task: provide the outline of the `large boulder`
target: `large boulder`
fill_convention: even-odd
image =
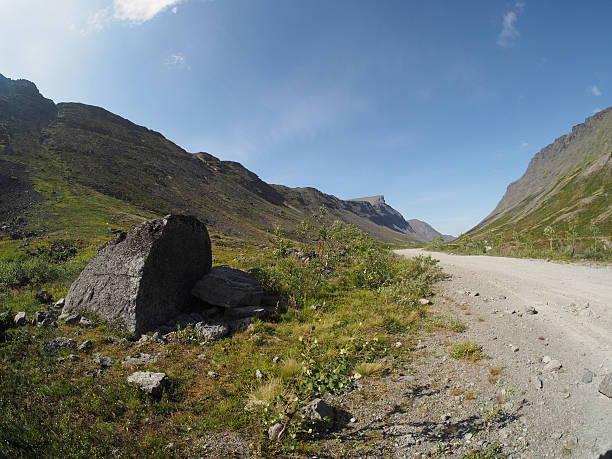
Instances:
[[[250,306],[259,306],[261,302],[263,291],[261,286],[255,278],[246,272],[226,266],[215,266],[211,271],[195,284],[192,290],[193,296],[211,305],[223,307]]]
[[[121,323],[137,336],[166,323],[184,310],[192,301],[190,293],[194,284],[211,270],[212,255],[210,239],[205,225],[192,216],[169,215],[163,218],[145,222],[126,233],[119,233],[92,257],[85,268],[71,287],[66,298],[62,316],[75,311],[93,313],[103,320]]]

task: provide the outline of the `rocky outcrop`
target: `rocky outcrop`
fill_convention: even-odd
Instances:
[[[164,218],[148,221],[125,233],[121,232],[99,250],[72,285],[66,298],[63,315],[73,312],[90,312],[107,321],[120,322],[137,336],[158,326],[169,322],[192,303],[190,292],[194,284],[211,270],[211,245],[206,226],[194,217],[171,215]]]
[[[450,235],[443,234],[434,229],[432,226],[425,222],[417,219],[411,219],[407,221],[415,231],[419,239],[423,241],[427,242],[433,239],[440,237],[446,242],[456,239],[454,236]]]

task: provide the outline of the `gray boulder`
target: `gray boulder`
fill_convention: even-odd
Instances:
[[[147,372],[135,372],[128,376],[127,381],[128,383],[137,385],[142,391],[155,396],[160,395],[167,380],[165,373]]]
[[[215,341],[225,337],[230,333],[230,328],[226,324],[220,323],[211,323],[200,322],[196,323],[195,328],[203,342]]]
[[[612,372],[607,374],[601,382],[598,388],[598,391],[604,395],[610,398],[612,398]]]
[[[213,268],[209,273],[196,283],[192,290],[192,294],[199,299],[211,305],[223,307],[248,306],[259,306],[261,302],[263,291],[258,281],[251,275],[243,271],[225,266],[218,266]]]
[[[163,218],[146,222],[127,232],[118,233],[92,257],[85,268],[71,287],[66,298],[63,314],[74,312],[91,312],[103,320],[121,323],[137,336],[169,321],[189,305],[192,300],[190,292],[194,284],[210,271],[212,258],[210,239],[205,225],[192,216],[169,215]]]
[[[336,418],[336,409],[328,404],[323,400],[319,398],[316,398],[302,408],[305,417],[312,420],[317,421],[334,422]]]

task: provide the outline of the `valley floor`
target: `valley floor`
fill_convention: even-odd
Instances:
[[[499,379],[491,377],[496,387],[495,397],[503,402],[501,406],[509,417],[497,437],[504,451],[515,457],[559,457],[570,454],[574,457],[595,458],[612,450],[612,400],[598,392],[599,383],[612,368],[612,267],[554,263],[538,260],[477,256],[463,256],[424,252],[438,259],[449,278],[441,283],[434,307],[441,313],[455,315],[468,327],[461,338],[480,344],[487,358],[475,363],[474,375],[464,374],[463,390],[477,390],[482,395],[486,382],[476,374],[479,366],[488,365],[490,375],[499,375]],[[558,361],[563,367],[550,371],[542,360],[546,357]],[[410,257],[425,253],[417,248],[397,251],[402,255]]]

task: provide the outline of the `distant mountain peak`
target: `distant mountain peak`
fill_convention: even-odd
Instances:
[[[347,201],[366,202],[367,202],[373,205],[385,205],[386,203],[383,195],[375,195],[375,196],[356,198],[350,199]]]

